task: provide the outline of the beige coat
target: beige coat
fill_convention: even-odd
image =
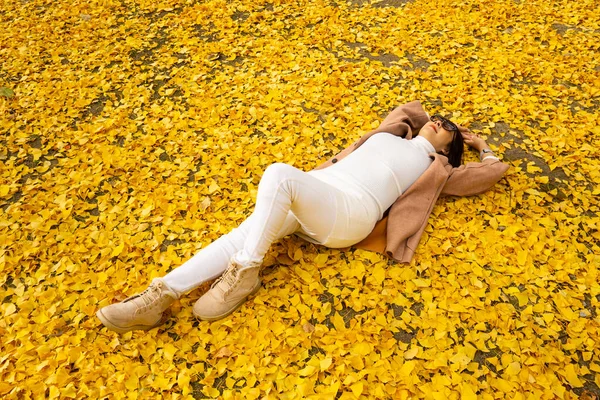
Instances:
[[[436,200],[441,195],[453,195],[462,196],[479,194],[486,191],[499,181],[510,166],[494,159],[487,159],[482,162],[469,163],[456,168],[449,165],[447,157],[431,152],[433,160],[431,165],[406,192],[401,195],[386,212],[370,234],[354,247],[380,252],[400,262],[410,262],[424,230]],[[395,108],[384,120],[378,128],[364,135],[357,141],[315,169],[325,168],[342,159],[361,145],[371,136],[380,132],[386,132],[410,139],[430,120],[418,100]]]

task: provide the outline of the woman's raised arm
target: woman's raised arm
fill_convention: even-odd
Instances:
[[[475,150],[479,152],[481,162],[471,162],[454,169],[450,172],[450,176],[442,190],[441,195],[449,195],[464,196],[480,194],[488,190],[501,179],[510,166],[502,162],[496,157],[487,144],[485,140],[465,129],[460,129],[465,143]]]

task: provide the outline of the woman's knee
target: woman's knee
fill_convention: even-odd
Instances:
[[[270,165],[266,168],[261,180],[262,181],[276,182],[279,183],[290,177],[293,173],[297,171],[296,167],[283,163],[275,163]]]

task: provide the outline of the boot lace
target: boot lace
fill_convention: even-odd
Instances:
[[[227,269],[220,278],[215,281],[211,286],[211,289],[215,288],[218,285],[222,283],[220,287],[224,295],[228,294],[235,286],[239,282],[238,277],[238,272],[241,267],[239,264],[231,262]]]
[[[142,292],[126,299],[124,302],[132,301],[137,299],[142,311],[156,304],[161,297],[161,290],[162,286],[160,282],[156,282],[158,283],[153,283],[146,289]]]

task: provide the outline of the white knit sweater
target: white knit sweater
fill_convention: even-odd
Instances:
[[[390,133],[380,132],[371,137],[357,149],[338,162],[325,169],[309,171],[310,174],[336,187],[346,190],[350,187],[365,194],[370,201],[372,206],[381,219],[384,213],[419,177],[431,164],[433,160],[429,157],[429,153],[435,152],[433,145],[423,137],[418,136],[409,141]]]

